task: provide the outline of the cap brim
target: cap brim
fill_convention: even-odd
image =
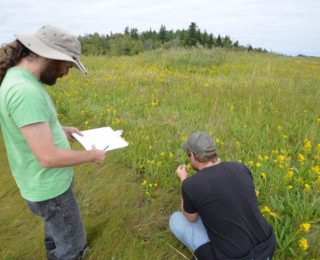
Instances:
[[[84,66],[82,65],[80,61],[75,58],[71,57],[70,56],[65,54],[58,50],[54,49],[51,47],[47,45],[35,36],[34,35],[22,34],[15,34],[15,37],[24,45],[33,52],[45,58],[57,60],[68,61],[72,62],[76,67],[78,69],[84,74],[88,73]]]
[[[185,150],[187,150],[188,147],[187,142],[185,142],[181,144],[181,148]]]

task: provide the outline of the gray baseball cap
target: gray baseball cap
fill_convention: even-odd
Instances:
[[[16,37],[22,44],[33,52],[45,58],[56,60],[69,61],[73,63],[82,73],[87,74],[87,71],[80,61],[81,47],[79,40],[74,36],[62,29],[51,25],[45,25],[33,34],[15,34]]]
[[[216,154],[216,146],[213,139],[208,133],[198,131],[191,134],[186,142],[182,143],[181,147],[185,150],[193,153],[197,155],[200,159],[204,159],[209,158],[215,154]]]

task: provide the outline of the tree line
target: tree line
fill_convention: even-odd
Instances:
[[[84,35],[78,37],[82,46],[82,53],[85,55],[135,55],[148,50],[153,50],[159,48],[171,49],[172,48],[182,48],[201,47],[211,49],[216,47],[246,51],[267,52],[267,49],[257,48],[253,48],[251,45],[245,46],[240,45],[238,41],[232,41],[229,35],[223,37],[219,34],[216,38],[212,33],[202,32],[193,21],[187,30],[167,30],[164,25],[161,26],[158,32],[154,30],[139,32],[137,28],[132,28],[126,27],[123,33],[98,34],[98,33]]]

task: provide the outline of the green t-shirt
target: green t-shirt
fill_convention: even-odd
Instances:
[[[49,123],[55,146],[62,149],[70,150],[69,143],[57,118],[53,102],[43,86],[35,77],[34,75],[21,68],[14,67],[8,70],[0,88],[0,123],[3,136],[7,151],[11,171],[23,198],[30,201],[41,201],[53,198],[65,192],[71,185],[73,178],[73,169],[69,167],[61,168],[43,168],[35,156],[30,149],[25,139],[20,130],[21,127],[34,123],[45,122]]]

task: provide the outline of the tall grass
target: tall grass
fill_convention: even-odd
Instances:
[[[79,200],[91,247],[88,259],[178,259],[191,258],[191,253],[173,238],[168,230],[167,221],[171,213],[178,209],[180,188],[174,172],[179,163],[187,162],[187,158],[180,148],[180,144],[195,130],[209,131],[216,140],[222,160],[243,161],[252,169],[260,208],[268,221],[274,228],[278,244],[275,259],[316,259],[320,254],[319,242],[320,202],[319,198],[320,186],[320,107],[319,102],[320,58],[292,58],[274,55],[238,52],[227,52],[219,49],[211,50],[194,49],[190,50],[159,50],[132,57],[88,57],[83,60],[89,70],[89,77],[84,77],[73,71],[70,76],[58,82],[57,86],[48,89],[55,102],[60,119],[64,125],[71,125],[84,129],[109,125],[116,129],[123,129],[125,138],[130,142],[129,147],[108,153],[106,163],[101,166],[84,165],[76,168],[76,178],[75,189]],[[31,216],[15,188],[5,157],[5,152],[2,144],[0,156],[3,170],[0,195],[2,205],[0,217],[0,259],[41,259],[44,255],[40,222]],[[82,149],[78,144],[74,144],[74,149]],[[308,245],[301,243],[302,239],[306,239]],[[311,225],[309,232],[306,227],[306,223]]]

